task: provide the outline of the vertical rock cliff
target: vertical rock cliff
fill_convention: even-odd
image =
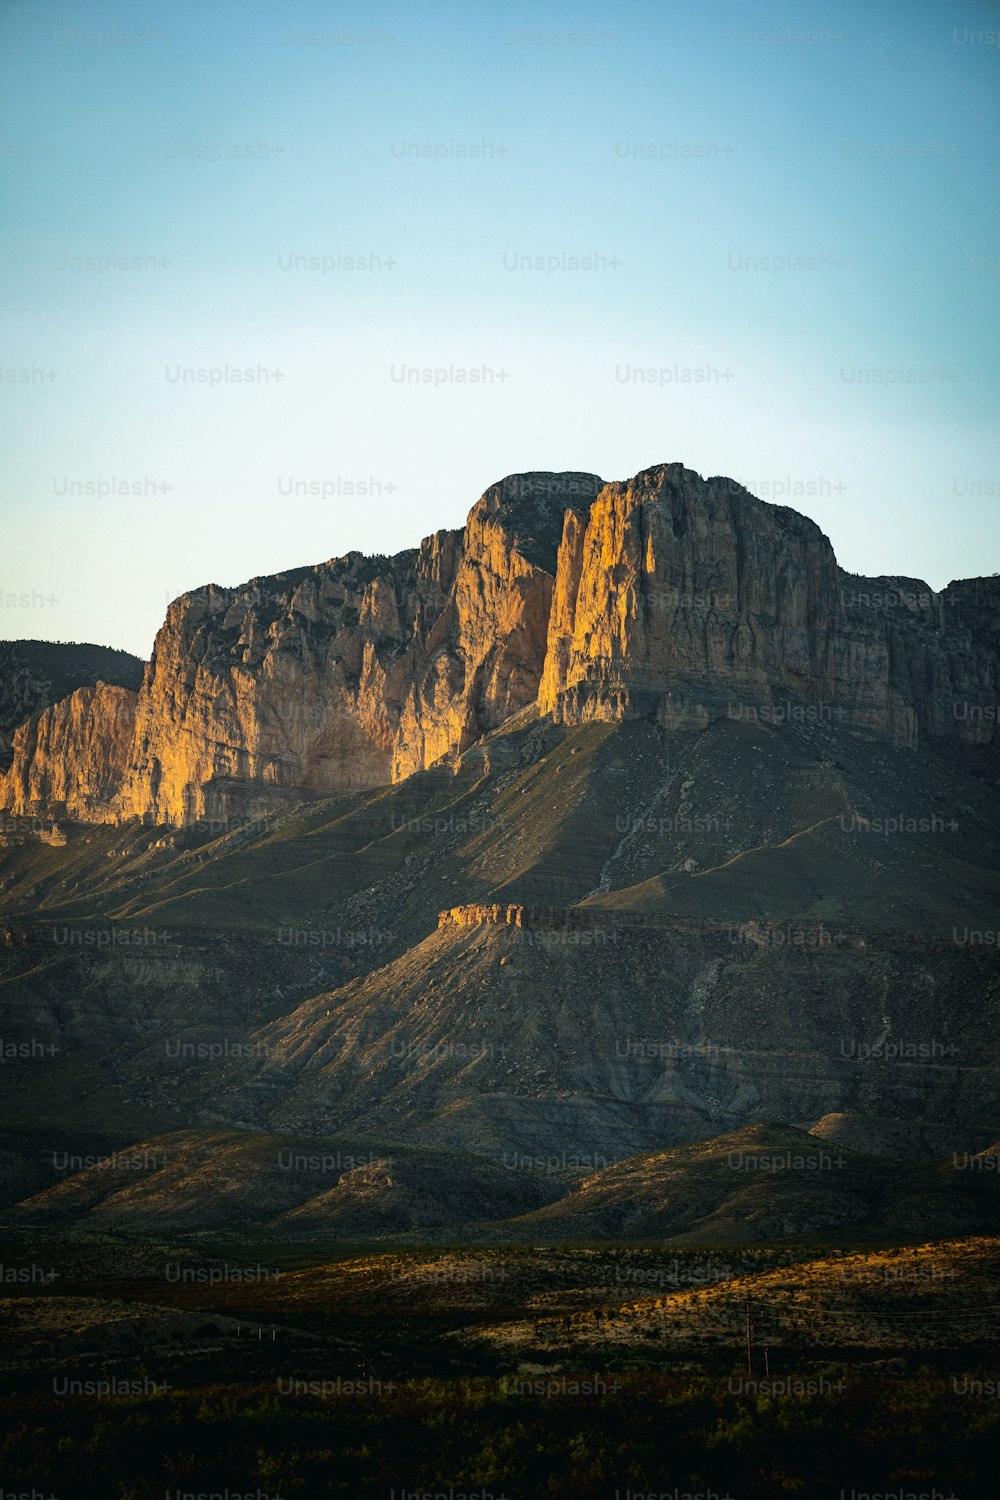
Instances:
[[[17,813],[47,810],[108,822],[131,818],[175,824],[256,816],[308,795],[375,786],[399,779],[465,747],[535,700],[542,670],[555,565],[565,513],[587,508],[603,483],[596,475],[568,473],[516,475],[491,487],[472,508],[464,531],[439,531],[415,549],[390,557],[348,556],[226,589],[212,584],[175,599],[159,632],[138,698],[72,698],[19,731],[10,772],[0,780],[0,804]]]
[[[584,514],[603,484],[597,476],[582,473],[530,474],[512,476],[491,487],[473,507],[458,546],[453,586],[433,627],[415,646],[410,685],[399,716],[393,755],[393,779],[398,779],[468,745],[518,711],[536,702],[544,662],[553,585],[564,515]]]
[[[952,584],[940,597],[919,580],[854,578],[839,569],[830,543],[815,524],[792,510],[762,503],[728,478],[703,479],[678,463],[649,469],[630,481],[605,485],[586,516],[567,514],[559,557],[538,709],[568,723],[655,714],[667,728],[699,728],[720,715],[774,717],[792,700],[815,715],[913,747],[921,734],[979,740],[989,737],[989,717],[963,718],[962,703],[972,697],[997,709],[997,621],[1000,616],[1000,579],[981,579]]]
[[[116,822],[115,805],[122,782],[128,770],[134,739],[137,694],[126,688],[99,683],[94,687],[82,687],[17,728],[14,736],[12,765],[0,782],[0,804],[17,815],[58,811],[81,821]]]
[[[137,694],[102,684],[73,694],[16,730],[11,768],[0,779],[0,807],[104,821],[140,818],[161,824],[257,816],[305,796],[385,784],[454,755],[527,706],[567,723],[655,715],[666,728],[697,728],[727,715],[775,717],[793,702],[854,732],[878,735],[913,748],[922,735],[990,744],[997,736],[1000,579],[969,579],[936,594],[918,580],[857,578],[839,570],[829,541],[814,523],[790,509],[764,504],[728,478],[704,479],[671,463],[612,484],[586,473],[513,475],[485,491],[461,531],[440,531],[395,557],[348,556],[228,588],[209,585],[173,601]]]
[[[629,482],[606,485],[584,521],[568,516],[561,549],[539,708],[569,722],[657,711],[669,727],[701,726],[736,700],[770,704],[776,691],[831,697],[848,663],[837,659],[845,621],[837,567],[830,543],[813,523],[789,509],[761,504],[728,479],[704,480],[677,463],[648,470]]]

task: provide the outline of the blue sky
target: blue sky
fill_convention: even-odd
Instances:
[[[733,477],[817,520],[850,570],[922,577],[938,589],[952,578],[1000,570],[997,311],[1000,300],[1000,5],[982,0],[802,0],[795,3],[448,4],[345,6],[317,3],[99,4],[5,0],[0,13],[0,206],[5,337],[0,345],[3,533],[0,636],[98,640],[147,655],[169,598],[207,581],[227,584],[356,549],[391,553],[463,518],[487,484],[515,470],[579,468],[620,479],[662,460]]]

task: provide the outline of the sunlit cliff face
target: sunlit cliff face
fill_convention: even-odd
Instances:
[[[307,796],[383,785],[455,755],[526,707],[570,724],[652,715],[667,729],[694,730],[744,707],[765,715],[790,701],[806,702],[852,729],[913,748],[922,734],[984,742],[996,737],[996,721],[955,713],[955,704],[997,700],[996,642],[983,625],[997,613],[997,580],[968,580],[937,595],[914,581],[916,606],[893,580],[853,579],[839,570],[829,541],[812,522],[788,509],[764,504],[728,479],[709,480],[672,463],[612,484],[586,474],[516,475],[492,487],[473,508],[463,531],[442,531],[394,558],[347,557],[227,589],[208,585],[171,604],[140,691],[101,686],[77,692],[16,732],[13,766],[0,781],[0,804],[17,813],[57,811],[79,819],[114,822],[134,817],[176,825],[211,816],[257,816]]]

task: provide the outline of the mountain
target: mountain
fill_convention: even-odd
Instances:
[[[572,725],[650,717],[669,730],[698,729],[728,714],[769,721],[792,712],[824,717],[911,749],[924,740],[989,746],[997,738],[999,579],[965,579],[936,594],[919,580],[854,578],[838,569],[830,543],[813,522],[786,508],[764,504],[729,479],[703,479],[680,464],[665,464],[615,484],[578,473],[515,475],[491,487],[471,510],[464,531],[441,531],[394,558],[348,556],[227,589],[208,584],[172,603],[139,691],[79,693],[16,732],[12,764],[0,784],[0,803],[16,814],[39,812],[113,824],[137,817],[156,824],[254,818],[312,796],[383,785],[455,756],[523,709]]]
[[[596,475],[517,475],[490,488],[471,511],[464,531],[441,531],[392,558],[356,554],[227,589],[210,585],[175,600],[158,635],[142,688],[133,699],[83,700],[20,734],[0,801],[19,813],[57,806],[76,818],[114,822],[133,817],[171,824],[258,816],[314,793],[369,787],[397,779],[465,746],[536,700],[563,516],[587,505],[601,487]]]
[[[0,770],[6,770],[11,762],[14,733],[18,726],[79,689],[103,683],[137,691],[143,679],[144,663],[138,658],[120,650],[86,643],[60,643],[30,640],[0,641]]]
[[[672,736],[651,720],[569,727],[536,719],[497,730],[459,760],[382,789],[316,801],[226,833],[67,824],[61,847],[11,835],[0,856],[7,943],[0,951],[0,1023],[7,1042],[8,1119],[61,1125],[63,1148],[73,1121],[121,1119],[121,1145],[149,1133],[144,1119],[327,1135],[338,1131],[503,1159],[508,1153],[613,1160],[769,1119],[845,1132],[845,1145],[905,1154],[917,1128],[927,1155],[982,1149],[998,1136],[1000,1061],[992,1018],[1000,999],[995,931],[1000,881],[1000,822],[994,790],[951,755],[861,739],[833,725],[716,723]],[[929,813],[913,831],[875,832],[889,809]]]
[[[829,1243],[848,1237],[916,1240],[945,1226],[954,1234],[990,1232],[1000,1215],[1000,1183],[995,1170],[956,1172],[949,1160],[887,1160],[831,1144],[803,1131],[766,1123],[697,1143],[628,1157],[612,1165],[569,1165],[570,1153],[550,1152],[547,1157],[505,1163],[406,1145],[378,1146],[357,1138],[314,1138],[230,1130],[182,1130],[153,1137],[95,1157],[65,1175],[4,1214],[5,1226],[157,1235],[215,1230],[292,1242],[322,1235],[330,1241],[376,1239],[468,1240],[474,1244],[655,1243],[715,1245],[804,1239]]]
[[[671,464],[616,485],[585,475],[521,475],[488,490],[461,533],[442,533],[395,559],[348,558],[231,590],[201,589],[172,605],[139,693],[114,685],[82,689],[19,728],[0,858],[0,1012],[9,1132],[2,1145],[13,1198],[51,1186],[50,1157],[102,1133],[105,1149],[181,1129],[356,1140],[481,1160],[487,1198],[512,1160],[558,1187],[566,1174],[776,1121],[881,1159],[979,1154],[1000,1135],[999,805],[996,790],[997,579],[966,580],[935,595],[916,579],[855,579],[838,569],[828,542],[810,521]]]

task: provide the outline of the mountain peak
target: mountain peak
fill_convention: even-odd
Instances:
[[[848,730],[913,748],[922,736],[985,743],[996,737],[995,715],[958,710],[997,700],[997,580],[962,580],[938,596],[918,579],[853,577],[839,570],[830,542],[811,520],[788,508],[766,504],[730,478],[705,479],[679,462],[656,464],[621,482],[577,471],[516,473],[491,484],[472,508],[463,531],[442,530],[394,557],[347,556],[226,588],[207,584],[172,603],[141,688],[57,705],[16,731],[12,765],[0,782],[0,803],[11,809],[106,821],[186,822],[209,816],[254,816],[324,793],[388,784],[441,761],[455,762],[470,745],[526,709],[566,725],[650,716],[668,731],[692,731],[736,712],[765,718],[790,699],[837,718]]]

